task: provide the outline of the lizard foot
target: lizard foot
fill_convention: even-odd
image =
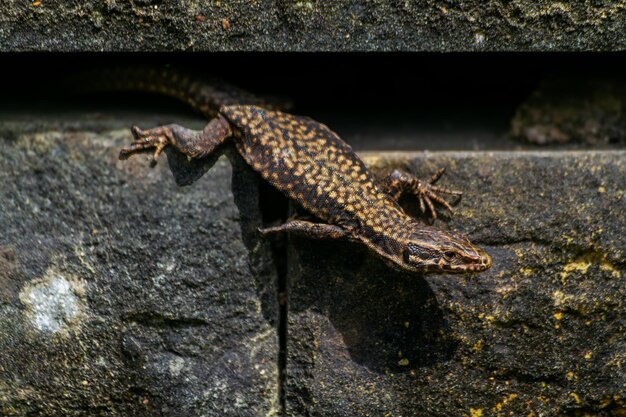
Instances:
[[[451,216],[454,212],[451,206],[441,195],[442,194],[460,196],[464,193],[460,191],[452,190],[434,185],[441,177],[445,172],[445,168],[441,168],[427,180],[417,180],[411,181],[410,187],[411,191],[415,194],[418,199],[420,207],[420,211],[424,214],[427,214],[427,209],[430,213],[430,216],[433,221],[437,218],[437,213],[433,201],[443,206]]]
[[[421,213],[428,216],[434,221],[437,217],[437,213],[435,207],[435,203],[439,204],[448,210],[449,214],[453,215],[453,210],[450,204],[440,195],[443,194],[461,196],[462,192],[439,187],[434,185],[445,172],[445,168],[441,168],[433,175],[429,179],[421,180],[414,175],[398,169],[394,170],[381,184],[383,191],[387,193],[390,197],[397,201],[406,193],[410,193],[416,196],[419,202],[419,206]]]
[[[131,130],[131,131],[135,140],[132,144],[120,150],[119,159],[126,159],[135,154],[143,152],[147,150],[154,149],[150,164],[153,168],[157,164],[159,156],[165,147],[173,141],[171,130],[167,127],[159,127],[146,130],[142,130],[135,126]]]

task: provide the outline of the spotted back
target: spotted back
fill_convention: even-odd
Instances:
[[[237,148],[246,161],[267,181],[316,216],[332,224],[338,224],[349,230],[368,228],[384,229],[385,225],[381,223],[381,219],[396,219],[405,217],[395,202],[378,188],[372,175],[361,160],[348,145],[326,126],[307,117],[297,116],[253,106],[225,106],[219,110],[232,124]]]

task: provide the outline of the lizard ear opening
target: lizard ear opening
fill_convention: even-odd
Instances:
[[[410,265],[414,267],[423,263],[423,260],[420,252],[413,244],[408,244],[403,251],[403,260],[405,264]]]
[[[405,264],[409,264],[410,260],[410,253],[409,249],[404,249],[403,254],[403,261]]]

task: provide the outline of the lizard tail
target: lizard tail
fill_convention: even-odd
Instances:
[[[89,91],[141,91],[166,95],[187,103],[196,111],[208,118],[214,118],[222,106],[233,105],[256,105],[275,110],[285,110],[290,107],[290,103],[276,99],[258,97],[241,88],[236,87],[218,79],[210,79],[195,74],[191,71],[181,70],[167,66],[134,66],[130,67],[115,67],[95,69],[84,73],[70,81],[75,89],[78,84],[78,90]]]

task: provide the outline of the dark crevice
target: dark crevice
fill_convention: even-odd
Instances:
[[[181,328],[205,326],[209,324],[207,321],[201,318],[187,317],[168,317],[158,313],[152,312],[147,312],[143,313],[134,313],[123,316],[124,321],[136,323],[149,327],[158,328]]]
[[[249,252],[252,271],[256,278],[257,290],[261,302],[263,314],[268,323],[277,329],[279,341],[279,351],[276,360],[278,371],[279,402],[283,416],[285,408],[285,393],[287,330],[287,308],[286,304],[287,270],[287,245],[286,236],[275,236],[266,239],[259,233],[259,229],[282,224],[287,218],[289,206],[286,197],[264,180],[246,164],[239,154],[230,146],[225,146],[224,150],[230,161],[233,168],[232,189],[235,203],[239,209],[243,240]]]
[[[357,151],[400,150],[491,150],[546,149],[546,143],[552,143],[549,149],[588,149],[593,141],[550,142],[549,138],[586,132],[589,137],[605,137],[597,143],[598,149],[622,149],[624,134],[623,117],[611,110],[612,103],[622,101],[624,65],[620,56],[612,54],[595,55],[593,59],[586,55],[506,54],[457,54],[441,55],[392,53],[388,54],[204,54],[137,54],[53,54],[45,57],[46,77],[40,75],[42,56],[28,54],[12,55],[3,87],[4,107],[0,102],[0,115],[11,117],[22,112],[38,115],[43,121],[52,121],[65,130],[74,128],[76,116],[86,112],[107,117],[114,113],[114,121],[121,117],[164,116],[170,122],[172,114],[188,117],[194,113],[189,106],[169,97],[151,94],[109,92],[90,94],[75,81],[93,68],[157,68],[172,64],[182,72],[220,79],[264,97],[275,97],[293,104],[292,113],[309,116],[331,127]],[[605,91],[615,91],[597,104],[598,111],[585,113],[594,101],[595,81]],[[542,130],[543,123],[541,117],[569,121],[549,135]],[[608,126],[604,129],[584,127],[591,120]],[[96,131],[106,124],[91,119],[90,126]],[[526,140],[519,137],[527,128],[531,128]],[[368,71],[363,68],[376,68],[376,78]],[[11,129],[4,129],[3,135],[11,135]],[[251,64],[256,70],[250,74]]]
[[[287,285],[287,274],[283,274],[279,276],[278,296],[279,310],[279,356],[278,360],[279,370],[279,402],[282,417],[286,415],[286,389],[287,367],[287,347],[288,325],[288,308]],[[284,258],[286,263],[286,255]]]
[[[287,239],[285,235],[273,237],[270,241],[271,251],[277,274],[277,291],[276,298],[279,309],[278,325],[279,343],[278,365],[279,379],[279,396],[280,412],[282,416],[286,415],[286,404],[285,393],[287,358],[288,311],[287,296]],[[264,227],[281,224],[286,220],[289,209],[289,204],[287,199],[277,190],[266,182],[262,181],[259,185],[259,201]]]

